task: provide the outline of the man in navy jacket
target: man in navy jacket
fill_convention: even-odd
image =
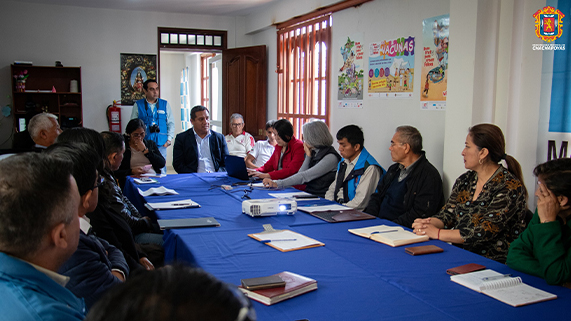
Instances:
[[[75,178],[80,196],[79,212],[80,218],[80,237],[77,249],[69,259],[59,268],[58,272],[71,278],[65,286],[78,297],[84,298],[87,310],[108,290],[113,286],[123,282],[129,273],[129,268],[121,251],[106,241],[93,235],[89,221],[84,215],[95,210],[98,203],[98,193],[99,185],[102,181],[96,170],[97,166],[101,159],[91,147],[82,143],[59,143],[49,147],[47,153],[52,156],[63,159],[69,159],[73,162],[72,174]]]
[[[173,167],[177,173],[196,173],[225,171],[225,156],[229,154],[225,139],[222,134],[210,130],[210,126],[209,113],[205,106],[199,106],[192,107],[191,114],[191,122],[194,127],[177,135],[175,141],[173,152]]]

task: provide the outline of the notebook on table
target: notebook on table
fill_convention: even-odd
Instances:
[[[517,307],[539,302],[556,299],[557,295],[535,288],[524,283],[520,277],[511,277],[489,269],[463,274],[454,275],[450,277],[451,281],[455,282],[477,292],[482,293],[507,304]]]
[[[290,272],[285,271],[275,275],[285,282],[285,286],[273,288],[250,291],[240,286],[240,290],[249,298],[267,305],[271,305],[285,300],[317,289],[317,284],[316,280]]]
[[[348,231],[353,234],[373,240],[394,247],[421,242],[428,241],[429,237],[425,235],[417,235],[399,226],[378,225],[364,228],[354,229],[349,229]]]
[[[377,218],[375,216],[338,204],[330,204],[332,205],[310,206],[298,206],[298,210],[305,212],[313,216],[328,222],[333,223],[352,221],[365,220]]]

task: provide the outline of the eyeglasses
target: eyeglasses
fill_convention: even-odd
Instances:
[[[239,127],[244,125],[244,123],[232,123],[231,126],[234,127]]]
[[[139,138],[139,137],[143,138],[147,135],[146,134],[145,132],[141,133],[131,133],[130,135],[135,138]]]
[[[397,144],[403,145],[407,143],[400,143],[391,141],[390,146],[393,147]]]
[[[256,321],[257,319],[256,313],[252,305],[250,300],[239,290],[235,287],[231,285],[228,286],[235,297],[241,304],[241,308],[235,321]]]
[[[96,185],[91,188],[91,190],[94,190],[95,188],[99,188],[103,185],[105,181],[104,177],[98,176]]]

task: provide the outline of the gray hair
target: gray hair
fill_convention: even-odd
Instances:
[[[44,238],[59,223],[69,224],[77,214],[77,203],[71,202],[72,192],[71,172],[73,165],[69,160],[56,158],[42,153],[25,153],[15,155],[0,161],[0,223],[0,251],[24,259],[31,257],[36,254]]]
[[[319,120],[316,120],[305,123],[302,128],[304,141],[310,146],[315,148],[331,146],[333,143],[333,138],[327,126],[323,121]]]
[[[230,116],[230,122],[231,124],[234,119],[238,119],[238,118],[242,119],[243,124],[244,123],[244,119],[242,115],[238,113],[235,113]]]
[[[401,143],[405,143],[410,145],[411,150],[414,154],[419,155],[422,153],[423,146],[422,145],[422,137],[420,133],[416,128],[411,126],[406,125],[397,127],[396,132],[400,134]]]
[[[32,139],[37,138],[41,130],[48,130],[52,128],[53,124],[50,119],[58,120],[57,116],[53,114],[49,113],[40,113],[31,118],[28,125],[28,131]]]

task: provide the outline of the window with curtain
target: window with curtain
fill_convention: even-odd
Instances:
[[[278,58],[277,62],[278,84],[278,119],[286,118],[294,125],[294,134],[297,138],[301,138],[301,127],[311,119],[319,119],[329,124],[330,106],[329,102],[330,56],[328,50],[331,46],[331,15],[328,14],[293,25],[278,30]]]

